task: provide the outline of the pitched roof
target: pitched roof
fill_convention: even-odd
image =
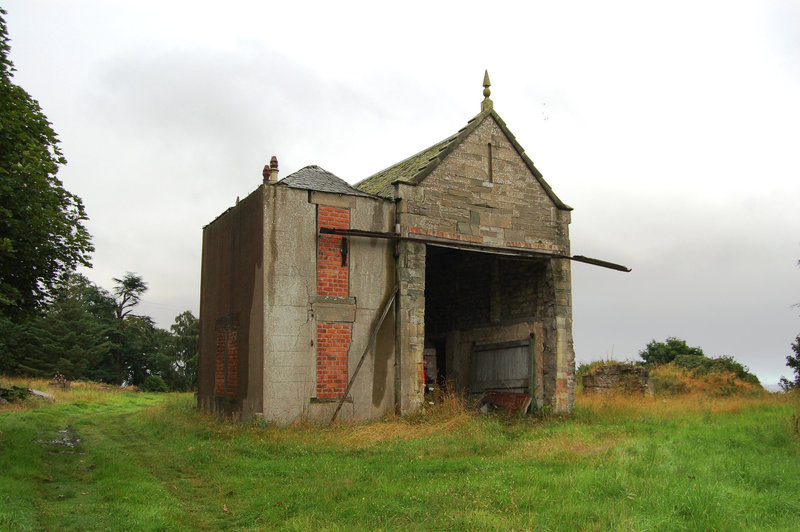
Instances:
[[[285,185],[291,188],[312,190],[316,191],[358,196],[367,197],[374,197],[373,195],[355,189],[342,179],[316,165],[309,165],[284,178],[277,183],[279,185]]]
[[[573,210],[560,200],[550,187],[498,114],[490,106],[469,121],[466,126],[453,135],[430,147],[357,183],[355,188],[368,193],[390,198],[393,196],[393,184],[398,182],[416,185],[420,183],[457,147],[485,120],[491,116],[509,140],[528,168],[557,207],[566,210]]]

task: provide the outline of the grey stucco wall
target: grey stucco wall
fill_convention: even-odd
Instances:
[[[365,348],[379,309],[394,286],[394,259],[391,241],[357,238],[349,239],[349,269],[350,294],[349,298],[319,297],[316,292],[317,204],[350,209],[350,228],[385,232],[391,229],[394,216],[394,204],[385,200],[307,191],[280,186],[269,186],[263,219],[266,235],[264,241],[264,285],[265,289],[264,312],[264,419],[285,424],[302,417],[325,422],[331,417],[336,404],[330,401],[316,401],[316,320],[352,323],[352,339],[348,352],[348,379],[352,374]],[[346,402],[340,413],[341,418],[356,420],[378,415],[394,407],[394,376],[393,313],[380,331],[376,345],[368,354],[350,393],[351,401]]]

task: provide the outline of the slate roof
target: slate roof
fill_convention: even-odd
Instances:
[[[564,210],[573,210],[560,200],[524,151],[499,115],[490,107],[477,115],[468,122],[466,126],[450,137],[416,154],[365,179],[356,184],[355,188],[368,193],[392,199],[394,193],[393,186],[396,182],[418,185],[457,147],[485,120],[491,116],[506,136],[531,172],[557,207]]]
[[[285,185],[291,188],[302,189],[348,195],[367,197],[375,197],[371,194],[360,191],[355,189],[342,179],[316,165],[311,165],[305,167],[286,177],[279,181],[276,185]]]

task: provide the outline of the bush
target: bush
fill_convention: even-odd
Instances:
[[[671,365],[665,365],[651,371],[651,381],[654,394],[659,396],[664,395],[679,395],[688,393],[692,391],[691,382],[687,375],[686,371]]]
[[[165,392],[169,391],[169,388],[165,381],[161,376],[157,375],[149,375],[144,381],[141,386],[141,390],[145,392]]]
[[[668,337],[665,342],[659,342],[652,340],[645,349],[638,354],[644,361],[646,365],[666,364],[672,362],[677,356],[704,356],[702,349],[698,347],[689,347],[684,340],[673,337]]]
[[[739,379],[743,381],[756,386],[761,386],[757,377],[749,372],[749,368],[739,363],[729,356],[723,356],[715,358],[708,358],[704,356],[686,355],[678,355],[673,361],[674,366],[691,371],[694,376],[701,376],[716,373],[730,373],[735,375]]]
[[[792,380],[782,376],[780,379],[780,387],[785,391],[800,390],[800,336],[799,334],[791,345],[791,349],[795,353],[786,357],[787,363],[786,365],[794,371],[794,376]]]
[[[16,385],[12,385],[9,389],[3,386],[0,386],[0,399],[9,402],[14,402],[21,401],[27,398],[29,395],[27,388],[21,387]]]
[[[722,357],[715,359],[694,357],[699,359],[689,361],[676,359],[673,363],[661,365],[651,370],[651,375],[654,393],[658,395],[678,395],[694,393],[699,393],[719,397],[735,395],[755,395],[763,393],[763,389],[755,376],[744,371],[743,377],[729,367],[730,357]],[[679,364],[688,364],[692,367],[683,367]],[[740,364],[733,362],[734,365],[744,369]]]

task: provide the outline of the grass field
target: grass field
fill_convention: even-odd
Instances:
[[[800,530],[800,395],[711,398],[701,395],[660,398],[615,397],[597,400],[579,396],[572,418],[510,419],[476,416],[453,400],[410,418],[390,417],[361,425],[258,427],[223,423],[196,412],[192,394],[151,394],[100,390],[90,386],[57,393],[56,402],[31,401],[24,407],[2,406],[0,412],[0,530],[375,530],[402,529],[477,530]]]

